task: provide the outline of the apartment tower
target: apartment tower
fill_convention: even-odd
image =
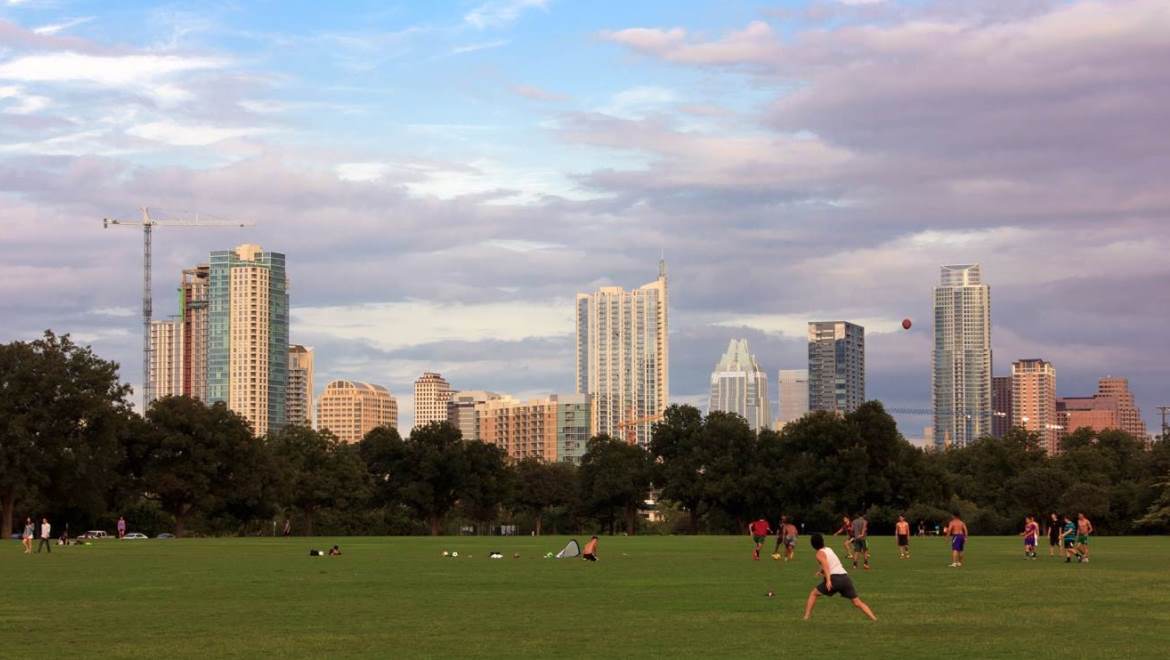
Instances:
[[[451,386],[440,374],[432,372],[426,372],[414,382],[414,408],[415,412],[414,425],[415,430],[433,422],[443,422],[448,421],[448,412],[447,407],[453,392]]]
[[[942,266],[940,284],[934,290],[934,344],[932,356],[932,394],[934,417],[935,442],[938,448],[965,446],[976,439],[992,432],[992,364],[990,306],[990,287],[982,282],[980,265]]]
[[[183,371],[183,360],[182,325],[179,320],[152,320],[150,328],[150,374],[156,400],[165,397],[182,395]]]
[[[207,401],[208,285],[210,270],[208,265],[204,264],[182,270],[179,292],[179,310],[182,329],[183,359],[182,393],[201,401]]]
[[[809,372],[806,368],[797,370],[779,370],[778,376],[779,415],[777,429],[783,428],[784,425],[798,420],[809,412]]]
[[[865,344],[863,327],[844,321],[812,322],[808,323],[809,393],[809,409],[845,413],[854,412],[865,400]]]
[[[1013,426],[1012,393],[1012,376],[992,378],[992,405],[993,409],[992,430],[992,437],[1003,438]]]
[[[383,426],[397,428],[398,418],[397,401],[385,387],[361,382],[345,380],[336,380],[329,383],[318,400],[317,417],[319,430],[328,430],[345,443],[358,443],[371,430]]]
[[[545,398],[522,401],[507,396],[479,402],[475,406],[479,439],[483,442],[501,447],[512,461],[533,458],[549,462],[562,462],[579,463],[590,435],[590,405],[586,394],[554,395]]]
[[[1040,359],[1025,359],[1014,362],[1012,366],[1012,418],[1015,425],[1031,432],[1039,434],[1042,446],[1050,456],[1060,453],[1060,436],[1057,415],[1055,390],[1056,384],[1056,371],[1052,364]]]
[[[667,276],[665,262],[660,260],[658,279],[639,288],[628,291],[620,287],[603,287],[590,294],[578,293],[576,302],[576,392],[590,396],[592,432],[630,440],[644,447],[650,442],[652,424],[660,418],[669,402],[669,357]]]
[[[288,368],[288,383],[286,393],[288,423],[312,426],[313,399],[314,387],[314,350],[301,345],[291,345],[289,349]]]
[[[744,417],[754,432],[771,427],[771,412],[767,375],[759,366],[755,356],[750,354],[747,339],[731,339],[727,350],[720,359],[710,377],[709,412],[720,411],[734,413]]]
[[[480,437],[476,410],[478,405],[486,402],[500,399],[502,395],[492,392],[478,390],[480,391],[460,391],[452,394],[447,404],[447,421],[460,430],[462,439],[466,441],[479,441]]]

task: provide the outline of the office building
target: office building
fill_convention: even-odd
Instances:
[[[940,448],[965,446],[976,439],[992,432],[992,359],[989,285],[983,284],[980,265],[942,266],[940,285],[934,289],[934,345],[932,355],[932,395],[934,416],[935,442]]]
[[[209,403],[224,402],[251,424],[254,433],[259,436],[281,429],[286,423],[286,391],[288,379],[289,335],[289,303],[284,254],[263,251],[259,245],[243,244],[231,250],[212,252],[210,256],[208,284],[207,399]]]
[[[398,418],[397,401],[385,387],[361,382],[345,380],[335,380],[328,384],[318,401],[317,413],[318,429],[323,431],[328,430],[345,443],[357,443],[371,430],[383,426],[397,428]]]
[[[579,293],[576,300],[576,392],[591,396],[593,433],[628,438],[645,447],[650,442],[652,424],[659,419],[669,403],[669,353],[667,276],[665,262],[660,262],[658,279],[637,289],[628,291],[620,287],[603,287],[591,294]]]
[[[434,422],[444,422],[448,421],[447,405],[452,395],[452,387],[440,374],[432,372],[426,372],[414,382],[414,428],[417,429]]]
[[[447,404],[447,421],[460,430],[463,441],[475,441],[480,440],[480,436],[476,408],[478,404],[500,399],[502,395],[492,392],[478,390],[480,391],[460,391],[452,394]]]
[[[208,265],[205,264],[182,270],[179,292],[180,297],[179,306],[180,320],[182,327],[183,359],[182,393],[201,401],[207,401],[207,369],[208,285],[210,270]]]
[[[1129,388],[1127,378],[1106,377],[1099,380],[1098,389],[1098,396],[1111,396],[1117,400],[1119,429],[1144,442],[1149,442],[1148,430],[1142,418],[1141,411],[1137,406],[1133,395]]]
[[[796,370],[780,370],[778,374],[779,417],[778,418],[777,429],[783,428],[784,425],[798,420],[809,412],[809,372],[806,368]]]
[[[852,412],[865,401],[865,351],[864,328],[845,321],[813,322],[808,323],[809,393],[809,409],[845,413]]]
[[[771,427],[771,410],[766,373],[759,366],[755,356],[750,354],[747,340],[732,339],[711,375],[708,412],[720,411],[734,413],[744,417],[754,432]]]
[[[505,396],[476,403],[477,424],[480,441],[501,447],[512,461],[534,458],[550,462],[559,461],[579,463],[590,435],[590,405],[586,394],[552,395],[545,398],[522,401]]]
[[[156,400],[165,397],[182,395],[183,365],[182,326],[179,320],[152,320],[150,328],[150,374]]]
[[[1133,396],[1129,389],[1127,379],[1108,377],[1099,380],[1097,393],[1091,396],[1075,397],[1060,397],[1057,401],[1057,409],[1058,423],[1064,434],[1075,432],[1083,427],[1098,432],[1111,429],[1124,431],[1144,443],[1149,441],[1148,433],[1139,409],[1134,403]]]
[[[1012,366],[1012,418],[1015,425],[1040,436],[1041,446],[1050,456],[1060,453],[1060,429],[1057,422],[1055,389],[1056,385],[1056,373],[1052,363],[1039,359],[1027,359],[1014,362]]]
[[[1003,438],[1013,426],[1012,395],[1012,376],[993,377],[992,384],[992,405],[993,409],[992,428],[992,437]]]
[[[288,368],[288,383],[286,393],[288,423],[312,426],[314,383],[314,356],[313,349],[300,345],[291,345],[289,349]]]

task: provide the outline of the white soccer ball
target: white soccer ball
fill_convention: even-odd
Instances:
[[[449,557],[450,555],[449,551],[444,550],[442,553],[442,556],[445,557]]]
[[[454,552],[452,552],[451,555],[453,558],[457,558],[458,556],[458,552],[456,551]]]

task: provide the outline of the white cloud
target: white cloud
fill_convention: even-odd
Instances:
[[[81,17],[70,19],[60,23],[49,24],[35,28],[32,32],[42,35],[54,35],[58,33],[86,23],[91,21],[95,18],[90,16],[88,17]]]
[[[0,99],[3,103],[3,112],[9,114],[31,114],[42,110],[50,105],[50,99],[42,96],[27,94],[22,87],[15,86],[0,86]]]
[[[202,57],[145,54],[112,56],[83,54],[72,52],[55,53],[30,55],[14,58],[0,65],[0,80],[46,83],[79,83],[151,95],[161,102],[171,104],[191,97],[185,90],[170,81],[179,74],[220,68],[226,65],[224,60]]]
[[[624,90],[613,95],[609,103],[597,111],[612,116],[627,119],[640,119],[656,111],[661,111],[664,107],[676,103],[678,98],[674,91],[666,88],[654,86],[639,86]]]
[[[370,182],[382,179],[391,169],[390,164],[379,162],[350,162],[336,165],[334,169],[338,178],[345,181],[362,182]]]
[[[526,11],[530,9],[547,9],[550,0],[491,0],[476,7],[464,15],[465,22],[480,29],[506,26],[514,22]]]
[[[450,52],[453,55],[463,54],[473,52],[492,49],[502,47],[508,45],[511,41],[502,39],[485,42],[469,44],[453,48]]]
[[[492,239],[483,243],[484,246],[497,248],[514,252],[525,253],[553,249],[557,249],[567,247],[562,244],[526,240],[522,239]]]
[[[847,321],[863,327],[867,335],[886,334],[902,332],[901,319],[866,316],[856,316],[837,310],[818,310],[799,314],[744,314],[711,323],[715,327],[748,328],[767,333],[802,339],[806,338],[809,321]]]
[[[193,124],[183,124],[170,120],[161,120],[133,126],[126,130],[127,134],[144,139],[176,146],[205,146],[229,139],[248,137],[270,132],[270,130],[246,127],[233,128]]]

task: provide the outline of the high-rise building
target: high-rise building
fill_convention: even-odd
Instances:
[[[1131,392],[1126,378],[1110,377],[1099,379],[1098,395],[1105,396],[1111,396],[1117,399],[1119,429],[1144,442],[1149,442],[1148,432],[1140,411]]]
[[[426,372],[414,382],[414,408],[415,412],[414,427],[416,429],[433,422],[443,422],[448,421],[448,413],[447,406],[452,394],[452,389],[450,385],[440,374],[432,372]]]
[[[950,446],[963,447],[976,439],[992,432],[992,360],[989,286],[982,282],[980,265],[942,266],[940,285],[934,289],[934,346],[932,356],[932,395],[934,415],[935,443],[941,448]]]
[[[498,446],[513,460],[536,458],[550,462],[559,461],[579,463],[590,434],[589,404],[587,395],[576,394],[572,395],[552,395],[546,398],[520,401],[508,396],[478,402],[475,407],[478,419],[477,426],[481,441]]]
[[[854,412],[865,400],[865,352],[864,327],[843,321],[813,322],[808,323],[809,391],[809,409],[845,413]]]
[[[797,370],[780,370],[778,374],[779,415],[777,429],[782,428],[786,424],[797,421],[809,412],[809,372],[806,368]]]
[[[754,432],[771,427],[771,411],[767,375],[759,366],[755,356],[750,354],[747,340],[731,339],[727,350],[720,359],[710,377],[710,394],[708,412],[718,411],[734,413],[744,417]]]
[[[1108,377],[1099,380],[1097,393],[1091,396],[1079,397],[1062,397],[1057,400],[1057,409],[1058,423],[1065,434],[1074,432],[1081,428],[1088,428],[1098,432],[1110,429],[1123,431],[1143,442],[1149,442],[1146,427],[1129,389],[1127,379]]]
[[[476,391],[460,391],[452,394],[447,404],[447,421],[460,430],[463,441],[476,441],[480,439],[476,406],[481,403],[501,399],[501,394],[480,390]]]
[[[204,264],[182,271],[179,293],[180,297],[179,309],[182,328],[183,360],[182,393],[201,401],[207,401],[208,285],[210,270],[208,265]]]
[[[150,374],[156,399],[165,397],[182,395],[183,364],[182,326],[179,320],[152,320],[150,328]]]
[[[618,287],[603,287],[591,294],[578,293],[576,301],[576,391],[591,396],[593,433],[629,438],[645,447],[650,441],[652,424],[660,418],[669,403],[669,357],[667,276],[665,262],[660,262],[658,279],[637,289],[628,291]]]
[[[286,393],[286,411],[288,423],[312,426],[314,382],[314,350],[301,345],[291,345],[289,349],[288,368],[288,383]]]
[[[211,252],[208,285],[207,402],[223,402],[249,422],[257,436],[282,428],[286,422],[286,396],[289,341],[289,303],[284,254],[263,251],[259,245],[243,244],[232,250]]]
[[[1041,445],[1050,456],[1060,452],[1060,430],[1057,422],[1055,389],[1056,383],[1056,372],[1052,364],[1042,359],[1025,359],[1014,362],[1012,366],[1012,386],[1013,424],[1030,432],[1038,433],[1041,439]]]
[[[381,426],[397,428],[398,416],[397,401],[385,387],[356,381],[336,380],[328,384],[318,401],[317,417],[319,430],[328,430],[347,443],[357,443],[372,430]]]
[[[1012,377],[1006,376],[1004,377],[993,377],[992,384],[992,405],[993,409],[992,430],[992,437],[1003,438],[1013,426],[1012,393]]]

